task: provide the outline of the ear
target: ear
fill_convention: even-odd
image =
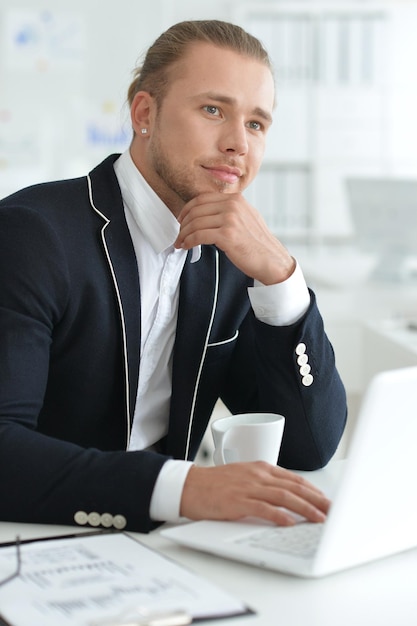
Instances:
[[[143,129],[149,130],[152,121],[155,104],[153,97],[147,91],[139,91],[134,98],[131,107],[131,117],[132,127],[136,135],[140,135]]]

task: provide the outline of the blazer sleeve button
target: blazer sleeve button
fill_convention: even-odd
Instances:
[[[88,516],[86,512],[84,511],[77,511],[74,515],[74,520],[76,524],[82,525],[86,525],[88,520]]]
[[[307,387],[311,385],[312,385],[313,381],[314,380],[312,375],[310,374],[306,374],[308,375],[303,376],[302,380],[302,384]]]
[[[106,528],[110,528],[113,524],[113,517],[112,515],[108,513],[105,513],[101,515],[100,520],[102,526]]]
[[[88,516],[88,522],[91,526],[95,527],[100,525],[100,517],[99,513],[95,512],[91,512]]]
[[[305,353],[306,351],[306,344],[302,342],[301,342],[296,346],[295,351],[295,352],[297,355],[301,355]]]
[[[113,519],[113,525],[117,530],[121,530],[126,527],[127,522],[126,518],[122,515],[115,515]]]
[[[305,352],[297,357],[297,364],[300,366],[306,365],[308,362],[308,356]]]

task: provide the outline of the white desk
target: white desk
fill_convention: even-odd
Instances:
[[[160,536],[159,531],[146,535],[135,535],[147,545],[158,550],[218,585],[223,585],[230,593],[243,600],[256,611],[256,615],[211,622],[220,626],[379,626],[415,626],[417,622],[417,549],[360,567],[317,580],[306,580],[263,570],[204,554],[181,547]],[[0,522],[0,541],[13,540],[18,533],[22,539],[50,535],[58,535],[77,531],[74,527],[29,525]],[[324,486],[333,478],[331,464],[328,469],[314,473],[315,481]]]

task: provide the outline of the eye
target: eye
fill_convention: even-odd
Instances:
[[[220,115],[220,112],[218,107],[214,105],[206,105],[203,107],[203,111],[204,110],[211,115],[216,116]]]
[[[262,130],[263,128],[262,124],[256,121],[252,121],[248,123],[248,127],[253,130],[258,131]]]

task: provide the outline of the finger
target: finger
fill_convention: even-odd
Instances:
[[[263,481],[267,484],[271,484],[271,481],[286,481],[295,485],[303,486],[315,492],[324,496],[324,494],[322,490],[302,476],[292,471],[277,465],[270,464],[264,461],[255,461],[257,462],[236,463],[227,465],[228,468],[234,468],[241,473],[249,473],[249,475],[254,477],[254,480]]]
[[[224,509],[222,503],[218,501],[219,509],[215,511],[213,517],[216,519],[222,519],[237,520],[246,517],[253,517],[262,519],[278,525],[288,526],[293,525],[297,522],[296,516],[303,518],[312,523],[321,523],[325,521],[326,517],[325,513],[310,503],[288,492],[275,490],[275,493],[258,492],[255,497],[245,497],[240,500],[233,501],[234,496],[230,493],[230,500]],[[229,507],[231,501],[234,507]]]
[[[285,478],[286,477],[276,478],[271,477],[270,481],[264,483],[266,487],[274,488],[275,487],[282,488],[308,500],[315,504],[323,503],[324,508],[329,501],[326,495],[312,484],[307,482],[300,482]]]
[[[193,216],[191,219],[191,213],[181,226],[179,234],[174,247],[189,249],[200,244],[215,244],[227,254],[238,254],[241,256],[248,255],[253,245],[251,237],[245,228],[242,228],[241,220],[240,216],[233,212],[229,211],[224,207],[223,211],[215,213]]]
[[[268,471],[273,479],[287,480],[295,484],[301,485],[309,488],[310,490],[325,496],[324,492],[318,487],[308,480],[302,476],[292,471],[282,467],[258,461],[256,464],[264,467],[266,471]]]
[[[299,487],[294,491],[283,484],[278,487],[269,488],[262,492],[262,499],[270,504],[278,507],[282,507],[313,522],[320,522],[324,521],[328,512],[331,503],[323,496],[319,495],[305,487]]]
[[[307,519],[314,522],[323,522],[330,508],[330,501],[323,492],[311,483],[300,476],[284,469],[266,464],[258,463],[256,469],[258,475],[252,479],[248,492],[253,500],[257,500],[273,507],[282,507]],[[272,516],[280,519],[281,513],[276,513]]]
[[[317,513],[313,513],[310,515],[304,515],[283,507],[278,507],[262,501],[254,501],[251,505],[247,505],[246,509],[252,511],[244,517],[259,518],[279,526],[293,526],[299,521],[298,515],[304,519],[311,523],[323,523],[327,517],[323,514]],[[233,518],[235,521],[243,518],[244,516]]]
[[[211,215],[207,216],[197,217],[180,226],[180,231],[174,245],[177,248],[184,248],[188,249],[196,245],[206,243],[215,243],[214,239],[221,236],[220,230],[222,226],[223,220],[221,215]]]
[[[196,209],[200,210],[200,207],[212,207],[210,211],[218,212],[216,205],[232,199],[235,197],[239,197],[239,194],[226,194],[218,192],[206,192],[208,193],[203,193],[195,197],[186,204],[185,204],[177,218],[180,223],[182,223],[192,210]]]
[[[296,523],[296,517],[284,508],[276,507],[261,501],[255,501],[251,504],[246,506],[246,509],[252,511],[243,516],[236,517],[234,521],[247,517],[264,520],[278,526],[294,526]]]
[[[207,216],[212,216],[217,215],[222,213],[222,205],[218,202],[209,202],[201,203],[201,202],[192,206],[187,205],[187,209],[182,211],[178,217],[178,221],[180,222],[181,228],[183,228],[195,219],[199,217]]]
[[[248,495],[254,501],[259,501],[275,507],[282,507],[311,521],[317,522],[324,521],[330,507],[330,502],[326,496],[315,490],[310,489],[309,486],[297,484],[291,481],[278,480],[270,484],[258,485],[253,484]]]

